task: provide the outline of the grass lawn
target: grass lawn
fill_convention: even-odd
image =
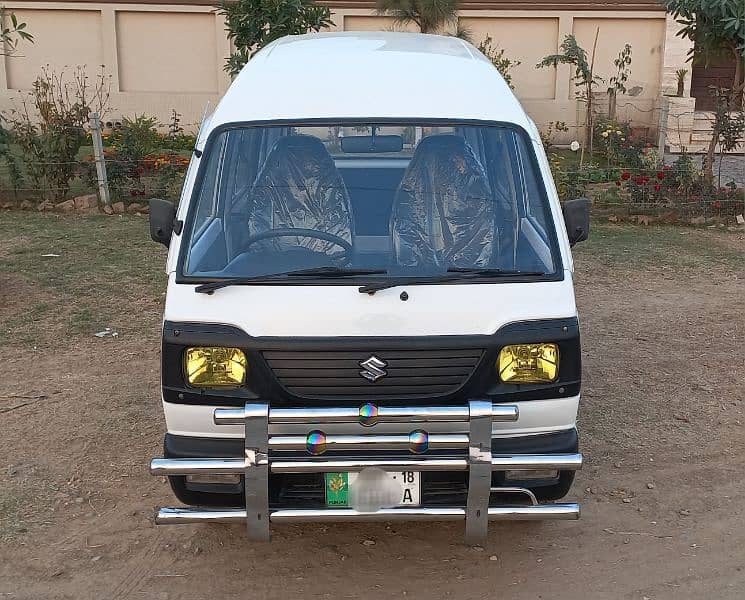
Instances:
[[[130,312],[139,308],[153,310],[157,322],[159,306],[165,286],[164,266],[166,249],[149,239],[147,218],[139,216],[114,217],[102,216],[71,217],[58,215],[14,212],[2,212],[0,216],[0,276],[9,295],[27,289],[30,295],[9,297],[7,301],[17,303],[17,309],[7,316],[0,329],[0,343],[11,341],[27,341],[39,345],[59,343],[58,335],[91,334],[108,326],[113,328],[129,320]],[[35,326],[38,321],[48,322],[52,315],[58,315],[54,326],[41,329]]]
[[[740,271],[744,268],[742,234],[710,229],[670,226],[655,226],[645,227],[630,225],[617,225],[592,223],[589,241],[577,245],[573,250],[576,260],[581,261],[591,258],[611,269],[622,271],[629,269],[638,270],[689,270],[708,269],[719,272]]]

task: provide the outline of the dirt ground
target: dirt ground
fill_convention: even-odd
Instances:
[[[584,378],[579,433],[586,462],[569,496],[582,502],[582,518],[577,522],[491,523],[489,541],[482,548],[462,545],[462,524],[277,526],[270,545],[247,543],[240,526],[208,525],[154,527],[153,508],[175,502],[165,481],[147,474],[148,459],[159,455],[164,426],[159,403],[159,330],[163,251],[145,241],[144,219],[61,219],[0,213],[0,434],[0,599],[22,599],[380,598],[537,599],[742,599],[745,595],[745,435],[743,403],[745,328],[745,234],[710,230],[598,227],[591,242],[577,249],[577,289],[583,339]],[[106,325],[117,331],[118,337],[95,337]]]

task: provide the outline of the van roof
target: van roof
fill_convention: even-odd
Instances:
[[[415,119],[487,120],[514,123],[530,131],[529,119],[503,78],[488,60],[471,45],[456,37],[394,32],[336,32],[284,37],[270,44],[253,57],[231,85],[210,119],[208,130],[227,123],[286,119],[296,120],[319,119]]]

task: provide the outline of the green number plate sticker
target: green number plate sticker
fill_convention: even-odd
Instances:
[[[347,507],[349,500],[349,482],[348,473],[343,472],[341,473],[325,473],[325,483],[326,505],[332,507]]]

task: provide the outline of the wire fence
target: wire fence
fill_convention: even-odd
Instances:
[[[71,128],[70,136],[90,136],[90,146],[81,146],[74,160],[58,160],[38,159],[35,150],[43,156],[41,149],[36,147],[12,150],[7,142],[0,156],[0,198],[6,203],[41,204],[45,207],[65,202],[69,197],[96,194],[103,205],[145,197],[164,197],[176,200],[178,196],[189,161],[190,151],[178,150],[165,148],[158,152],[151,152],[144,156],[134,156],[130,153],[119,154],[113,145],[104,145],[103,126],[95,113],[86,132],[79,128]]]

